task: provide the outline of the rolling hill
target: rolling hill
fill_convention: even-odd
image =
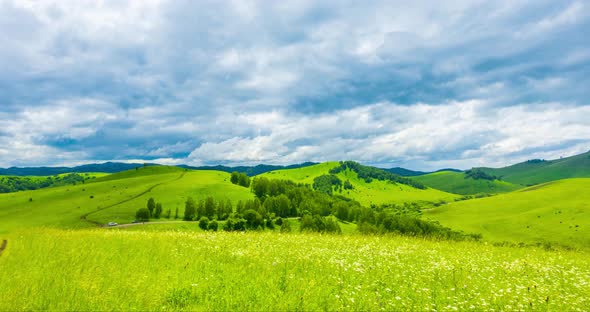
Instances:
[[[413,177],[411,178],[418,181],[429,187],[451,193],[464,195],[487,194],[503,193],[513,191],[522,188],[523,186],[504,181],[498,180],[475,179],[467,176],[464,172],[446,171],[437,172]]]
[[[202,166],[194,167],[196,166],[179,165],[178,167],[190,169],[195,170],[212,170],[228,172],[228,173],[237,172],[244,173],[249,176],[253,176],[275,170],[288,169],[292,169],[301,168],[314,165],[318,163],[308,162],[304,162],[306,163],[288,165],[284,166],[276,165],[269,165],[261,164],[254,166],[238,166],[232,167],[220,165],[214,166]]]
[[[500,177],[502,180],[517,184],[526,185],[531,185],[568,178],[585,177],[590,177],[590,151],[579,155],[553,160],[531,160],[503,168],[478,168],[487,173],[493,175]]]
[[[396,204],[416,202],[430,202],[451,201],[458,197],[457,195],[448,193],[430,188],[425,189],[421,189],[401,183],[395,183],[374,179],[369,184],[355,172],[349,169],[335,174],[341,181],[349,181],[354,188],[350,190],[344,190],[334,193],[355,200],[364,205]],[[325,162],[320,164],[303,168],[272,171],[259,176],[275,179],[281,179],[290,180],[298,183],[313,184],[315,178],[324,175],[330,174],[330,170],[340,166],[340,162]]]
[[[496,196],[452,203],[425,212],[425,216],[451,228],[471,232],[481,233],[485,239],[497,241],[540,243],[556,243],[573,247],[588,248],[590,244],[590,191],[590,178],[578,178],[555,181]]]
[[[235,202],[241,199],[250,199],[254,197],[249,189],[235,185],[230,182],[228,173],[216,171],[192,171],[175,167],[157,166],[149,166],[99,178],[91,183],[49,188],[39,190],[0,194],[0,234],[16,229],[44,226],[66,228],[76,228],[94,226],[96,222],[102,224],[112,221],[128,223],[133,220],[137,209],[146,206],[147,199],[152,197],[163,204],[164,211],[171,209],[173,216],[177,206],[182,216],[184,202],[189,195],[196,200],[209,196]]]

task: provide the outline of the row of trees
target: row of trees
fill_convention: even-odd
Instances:
[[[245,187],[249,187],[250,185],[250,177],[244,173],[235,172],[235,171],[231,173],[230,179],[231,183]]]
[[[169,208],[166,212],[164,216],[162,216],[163,211],[163,207],[161,203],[156,202],[154,198],[149,198],[146,207],[138,209],[136,213],[136,220],[144,222],[145,221],[149,221],[150,218],[161,219],[159,218],[164,217],[170,219],[171,215],[171,211]],[[178,218],[178,209],[176,209],[176,213],[175,218]]]

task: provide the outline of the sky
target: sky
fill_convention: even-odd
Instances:
[[[480,166],[502,166],[534,158],[553,159],[589,151],[590,143],[590,1],[476,1],[372,1],[306,1],[185,1],[181,0],[27,1],[0,0],[0,166],[74,165],[101,161],[150,162],[165,164],[215,165],[291,164],[309,161],[354,160],[369,165],[427,170],[452,167],[462,169]]]

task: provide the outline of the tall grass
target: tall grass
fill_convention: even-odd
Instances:
[[[167,232],[42,229],[8,235],[9,245],[0,258],[0,310],[365,310],[537,310],[570,311],[587,309],[590,304],[590,265],[586,252],[550,251],[534,248],[497,247],[475,242],[441,242],[402,237],[340,236],[309,234],[281,234],[265,232],[232,233],[220,232]]]

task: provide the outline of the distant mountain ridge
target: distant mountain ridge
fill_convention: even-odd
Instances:
[[[117,173],[134,169],[140,167],[158,165],[154,163],[147,163],[145,164],[135,163],[106,162],[98,164],[88,164],[72,167],[20,167],[0,168],[0,175],[13,176],[50,176],[67,173],[83,173],[92,172]],[[198,166],[178,165],[177,167],[195,170],[216,170],[230,173],[235,171],[245,173],[250,176],[256,175],[270,171],[284,169],[291,169],[300,168],[317,164],[312,162],[306,162],[304,163],[284,166],[272,165],[241,166],[232,167],[219,165],[217,166]]]
[[[20,167],[0,168],[0,175],[25,176],[49,176],[67,173],[83,173],[92,172],[115,173],[123,171],[130,170],[147,165],[155,165],[153,164],[121,163],[115,162],[106,162],[99,164],[88,164],[72,167]]]

